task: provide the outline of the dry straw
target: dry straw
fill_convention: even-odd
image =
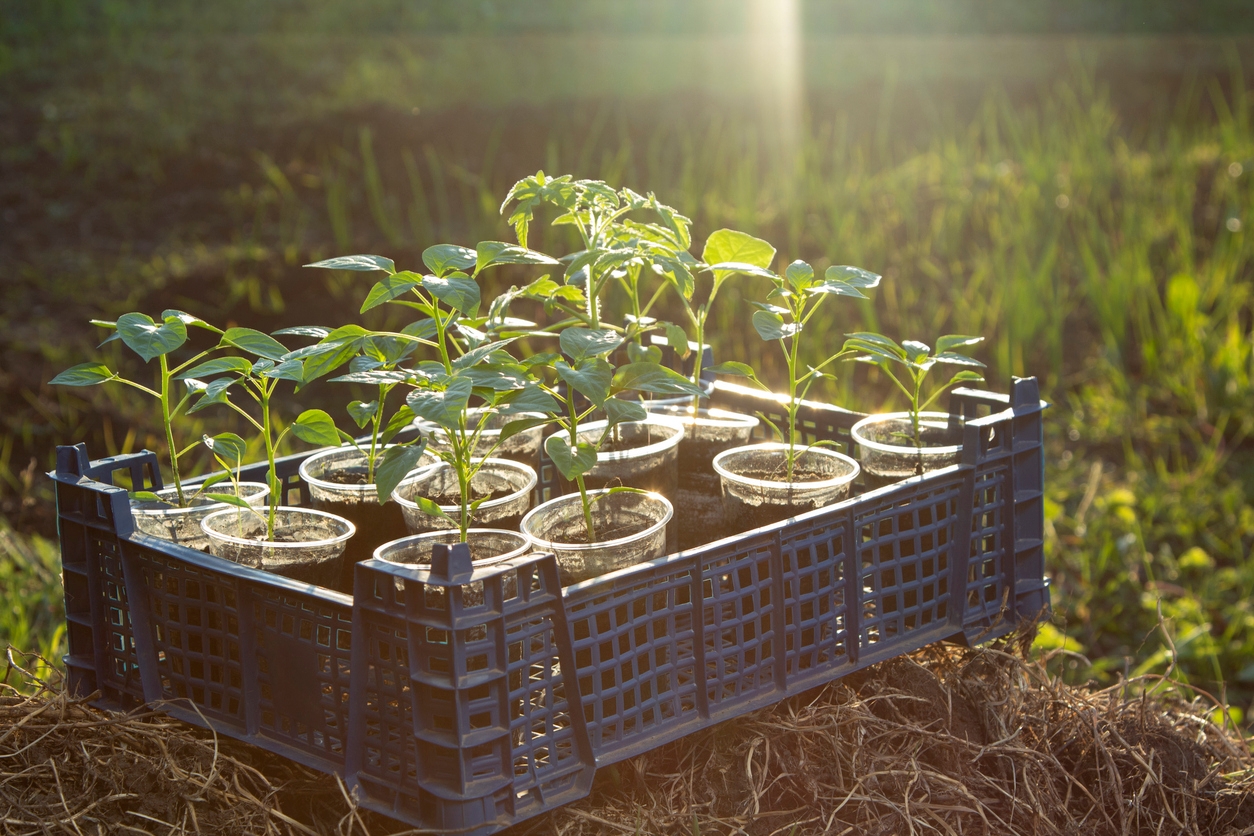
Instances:
[[[523,834],[699,834],[888,836],[1057,834],[1064,836],[1155,834],[1254,836],[1254,757],[1239,735],[1210,721],[1214,702],[1155,693],[1154,678],[1097,691],[1064,685],[1024,654],[1030,638],[1022,635],[987,649],[932,647],[600,771],[592,797],[522,825]],[[0,832],[17,834],[307,834],[348,836],[390,833],[399,826],[352,806],[340,782],[154,712],[109,715],[50,687],[27,697],[6,686],[0,698]]]

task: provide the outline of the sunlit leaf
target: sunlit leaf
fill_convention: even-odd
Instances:
[[[351,255],[328,259],[303,266],[308,267],[356,271],[381,271],[389,273],[395,273],[395,265],[392,259],[375,255]]]

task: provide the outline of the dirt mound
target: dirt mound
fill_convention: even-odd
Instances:
[[[600,771],[592,797],[519,826],[517,834],[657,833],[832,834],[867,836],[953,834],[1094,836],[1171,833],[1199,836],[1246,836],[1254,831],[1254,757],[1239,736],[1210,722],[1210,703],[1146,695],[1153,682],[1099,691],[1069,687],[1050,678],[1039,662],[1025,661],[1021,641],[977,650],[937,646],[884,664]],[[354,808],[337,780],[153,712],[110,715],[52,689],[27,697],[0,690],[0,830],[15,834],[305,834],[309,836],[368,836],[404,830],[397,822]]]

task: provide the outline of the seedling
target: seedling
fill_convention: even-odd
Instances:
[[[788,445],[786,457],[786,482],[793,482],[799,437],[796,426],[796,416],[800,404],[816,381],[832,375],[823,369],[854,351],[846,347],[801,373],[799,359],[802,336],[806,326],[829,296],[838,296],[867,299],[862,290],[876,287],[882,277],[863,269],[849,266],[832,266],[827,269],[823,279],[816,278],[812,266],[798,259],[788,266],[782,277],[766,269],[744,264],[713,264],[711,270],[725,270],[769,278],[774,285],[765,302],[753,302],[757,308],[752,317],[754,328],[763,340],[779,342],[788,371],[787,432],[782,434],[765,416],[761,416]],[[761,389],[766,389],[747,364],[736,362],[726,362],[711,368],[716,373],[746,376]]]
[[[983,382],[982,375],[968,367],[958,371],[948,382],[936,389],[926,400],[922,400],[922,389],[929,372],[937,364],[984,368],[984,364],[953,349],[976,345],[984,337],[974,336],[948,335],[938,338],[935,355],[929,345],[908,339],[900,344],[878,333],[861,332],[848,335],[843,351],[854,353],[865,352],[855,360],[878,366],[910,400],[911,433],[906,437],[917,448],[922,448],[920,416],[944,391],[961,382]],[[892,369],[893,364],[906,367],[908,386]]]
[[[630,361],[657,360],[661,355],[656,349],[639,345],[639,338],[648,331],[667,327],[649,314],[668,284],[661,281],[645,303],[640,279],[649,272],[669,278],[690,298],[694,282],[691,270],[698,263],[687,251],[691,243],[690,220],[649,194],[645,197],[627,188],[616,190],[602,181],[573,179],[570,175],[547,177],[542,171],[514,184],[501,206],[502,213],[516,201],[508,220],[514,226],[519,243],[525,247],[536,207],[547,204],[562,210],[552,225],[576,227],[584,249],[565,258],[564,288],[551,281],[526,288],[518,295],[545,300],[547,306],[564,312],[570,318],[551,327],[555,331],[575,323],[592,330],[610,329],[625,334]],[[603,321],[601,295],[612,280],[621,284],[631,304],[625,328]],[[625,216],[634,211],[651,212],[657,222],[635,221]],[[686,341],[681,334],[682,348],[686,351]]]
[[[324,410],[306,410],[289,427],[277,430],[271,401],[281,381],[294,381],[298,386],[304,383],[302,362],[298,359],[290,359],[288,350],[271,336],[249,328],[232,328],[223,333],[222,343],[258,357],[254,362],[238,356],[216,358],[180,372],[178,376],[202,393],[196,403],[188,410],[189,414],[216,404],[225,405],[240,415],[258,432],[266,451],[270,492],[266,531],[266,541],[273,541],[275,516],[282,494],[275,466],[278,448],[289,432],[305,442],[321,446],[338,445],[341,435],[330,416]],[[229,398],[233,387],[244,391],[259,407],[260,421]],[[214,376],[207,384],[200,380]]]
[[[524,361],[539,382],[543,394],[551,400],[551,405],[537,410],[553,415],[552,421],[562,430],[546,439],[545,449],[558,471],[568,481],[574,482],[579,490],[588,542],[597,542],[592,515],[592,504],[583,477],[596,466],[600,448],[615,427],[624,422],[645,420],[647,412],[640,404],[615,397],[620,393],[631,391],[668,395],[699,395],[702,390],[682,375],[653,361],[640,361],[626,364],[615,370],[608,358],[625,341],[621,335],[611,330],[571,326],[560,332],[560,345],[563,357],[553,353],[533,356]],[[599,409],[604,411],[608,422],[606,430],[595,444],[579,440],[579,424]],[[585,397],[589,405],[581,406],[575,393]],[[565,383],[565,388],[554,385],[558,381]]]
[[[187,342],[189,325],[221,335],[222,331],[197,317],[178,310],[165,310],[159,323],[143,313],[126,313],[114,322],[91,320],[94,324],[114,331],[101,345],[120,340],[146,362],[158,359],[157,385],[155,389],[124,377],[101,362],[90,362],[77,365],[60,373],[49,382],[54,385],[87,386],[116,382],[132,387],[159,401],[170,466],[178,507],[187,507],[195,495],[189,497],[183,487],[179,464],[180,459],[197,446],[198,442],[181,449],[176,446],[175,425],[197,391],[191,383],[180,397],[171,382],[184,377],[185,370],[225,346],[221,343],[197,354],[181,364],[171,365],[169,355]],[[149,491],[139,491],[132,495],[139,500],[163,501]]]
[[[352,256],[309,265],[322,268],[382,271],[389,275],[375,284],[360,309],[364,312],[388,302],[418,311],[423,317],[400,332],[371,332],[359,329],[353,350],[359,352],[349,373],[331,380],[378,384],[381,404],[392,387],[402,383],[413,388],[382,432],[382,444],[419,417],[436,424],[449,435],[449,448],[436,454],[457,473],[461,498],[460,535],[464,542],[472,514],[484,500],[472,500],[471,484],[487,457],[476,455],[484,423],[468,428],[465,412],[473,396],[487,409],[508,414],[555,406],[541,394],[523,366],[505,350],[515,338],[499,340],[465,324],[476,316],[482,299],[476,278],[487,267],[502,264],[558,264],[554,259],[523,247],[500,242],[481,242],[475,250],[447,244],[428,247],[422,258],[431,275],[396,270],[393,261],[377,256]],[[404,453],[387,452],[375,483],[382,502],[417,461],[421,446]],[[439,359],[418,362],[412,369],[399,366],[419,344],[435,349]],[[538,423],[534,418],[507,423],[487,454],[513,435]],[[434,501],[419,497],[418,506],[429,515],[448,518]],[[314,352],[304,362],[328,363],[331,352]],[[349,350],[346,334],[331,351]],[[379,426],[382,409],[369,415]],[[323,339],[325,345],[335,344],[334,333]],[[394,460],[408,465],[403,469],[390,467]],[[365,404],[358,411],[365,416]]]
[[[707,239],[702,255],[705,265],[700,272],[712,272],[713,283],[705,302],[694,305],[695,283],[690,286],[678,281],[672,282],[684,306],[685,312],[694,330],[695,342],[698,347],[694,363],[692,379],[699,386],[704,361],[705,327],[709,313],[720,289],[725,281],[738,273],[742,265],[758,270],[768,270],[777,251],[770,243],[741,232],[722,228],[711,234]],[[677,338],[668,331],[668,339],[681,356],[688,353],[687,337],[681,331]],[[699,408],[699,398],[694,397],[693,410]]]

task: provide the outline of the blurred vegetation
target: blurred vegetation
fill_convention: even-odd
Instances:
[[[1250,232],[1254,142],[1245,67],[1254,67],[1250,44],[1146,39],[1063,43],[1053,39],[808,39],[797,124],[787,130],[765,112],[738,40],[598,37],[575,43],[561,36],[340,37],[326,30],[366,31],[374,18],[427,32],[431,19],[389,19],[391,4],[370,3],[347,20],[337,4],[290,31],[207,7],[103,3],[29,5],[6,21],[0,72],[0,506],[11,527],[0,528],[0,641],[55,655],[60,614],[53,513],[46,479],[55,444],[86,440],[94,456],[161,446],[158,429],[136,401],[117,389],[70,393],[44,384],[57,370],[97,355],[89,318],[183,306],[223,325],[337,324],[352,317],[367,286],[340,275],[313,275],[299,265],[334,254],[375,251],[412,265],[428,243],[509,237],[496,208],[510,182],[541,167],[653,191],[694,218],[697,239],[724,225],[770,238],[786,260],[858,264],[886,275],[859,318],[834,307],[821,327],[836,335],[866,325],[925,342],[944,332],[985,334],[990,388],[1004,389],[1010,374],[1038,374],[1048,400],[1048,557],[1057,616],[1040,643],[1085,655],[1058,657],[1065,676],[1104,678],[1162,666],[1173,638],[1179,676],[1248,708],[1254,693],[1254,317]],[[761,290],[742,284],[719,299],[713,341],[720,357],[749,360],[778,380],[738,301]],[[852,367],[825,394],[850,408],[873,410],[892,394]],[[256,6],[281,21],[311,10],[299,2]],[[70,35],[55,43],[13,34],[54,24]],[[314,386],[289,411],[323,404]],[[586,15],[609,14],[610,4],[588,4]],[[245,35],[192,37],[201,28]]]

